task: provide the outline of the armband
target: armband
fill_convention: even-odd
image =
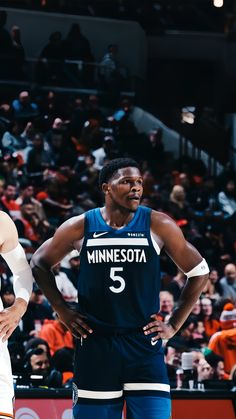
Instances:
[[[184,274],[188,277],[186,278],[190,278],[192,277],[204,275],[209,273],[209,268],[207,263],[205,259],[201,259],[203,260],[196,266],[188,272]]]
[[[1,253],[1,255],[6,262],[11,271],[13,275],[13,287],[16,298],[22,298],[28,303],[30,297],[32,292],[32,286],[34,281],[31,269],[27,261],[25,253],[23,248],[19,242],[18,244],[14,249],[10,251],[5,253]]]

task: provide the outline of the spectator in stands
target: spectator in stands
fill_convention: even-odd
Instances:
[[[62,374],[62,383],[63,387],[69,388],[72,387],[73,371],[73,365],[74,351],[72,348],[64,347],[65,348],[58,349],[54,354],[52,358],[52,364],[54,368]]]
[[[217,269],[212,268],[210,271],[209,276],[208,282],[202,293],[204,296],[209,298],[214,301],[215,300],[219,299],[222,293],[221,284],[220,286],[219,279],[219,273]]]
[[[32,242],[31,243],[36,245],[39,238],[36,231],[35,231],[33,223],[33,218],[34,212],[35,210],[34,205],[31,201],[30,198],[24,198],[24,199],[20,207],[20,215],[19,217],[15,217],[15,224],[20,238],[25,238]]]
[[[207,362],[210,364],[213,369],[213,374],[212,379],[217,380],[229,380],[229,374],[226,373],[224,369],[224,361],[223,357],[220,356],[215,354],[214,352],[206,353],[205,357]]]
[[[49,42],[45,46],[42,51],[39,58],[38,69],[38,76],[40,81],[45,81],[54,82],[63,80],[64,78],[63,62],[64,58],[64,49],[62,39],[62,35],[60,31],[56,31],[51,33],[49,38]]]
[[[79,252],[75,249],[69,253],[61,262],[61,268],[62,272],[65,272],[67,276],[77,290],[77,286],[80,263],[80,259]]]
[[[163,319],[164,319],[170,316],[173,311],[174,305],[174,300],[173,296],[170,292],[166,291],[161,291],[160,294],[160,310],[157,316]]]
[[[173,295],[174,299],[174,301],[178,301],[179,297],[187,279],[184,273],[180,270],[179,269],[177,273],[170,282],[168,286],[168,291]]]
[[[219,192],[218,196],[218,200],[222,210],[226,216],[230,217],[231,216],[235,213],[236,209],[236,187],[235,182],[232,178],[231,180],[227,180],[225,187],[222,191]]]
[[[48,344],[47,341],[44,340],[40,338],[36,337],[28,340],[28,341],[25,345],[25,354],[28,350],[32,349],[41,348],[47,354],[49,361],[50,359],[50,349]]]
[[[40,219],[45,219],[45,215],[42,204],[38,200],[34,198],[34,187],[30,181],[23,181],[25,182],[21,182],[19,194],[16,200],[17,205],[22,205],[24,200],[27,198],[34,207],[34,212],[38,215]]]
[[[10,32],[12,40],[15,59],[15,64],[17,68],[17,73],[16,71],[17,79],[21,79],[24,78],[23,63],[24,65],[25,55],[25,51],[21,41],[21,34],[19,26],[13,25]]]
[[[115,141],[114,137],[110,135],[106,135],[104,138],[103,142],[102,147],[99,148],[93,151],[93,153],[92,153],[95,158],[95,167],[99,170],[101,170],[104,164],[105,160],[115,158],[115,157],[117,153],[115,145]]]
[[[199,318],[201,311],[201,304],[200,299],[198,299],[195,304],[192,310],[191,315],[196,316],[194,317]]]
[[[78,300],[78,292],[70,280],[67,276],[65,272],[63,272],[60,268],[60,264],[59,264],[55,266],[54,265],[53,271],[55,278],[57,287],[62,294],[65,301],[70,302],[77,302]]]
[[[34,136],[32,140],[32,148],[29,152],[27,158],[26,164],[28,173],[35,185],[41,185],[43,177],[43,173],[45,169],[54,164],[54,160],[50,151],[46,149],[44,142],[44,138],[43,134],[38,132]]]
[[[198,382],[202,382],[206,380],[210,380],[213,376],[213,370],[211,366],[206,360],[207,359],[200,359],[197,368],[197,380]]]
[[[28,91],[21,91],[19,94],[18,99],[14,99],[12,103],[12,107],[14,115],[17,118],[21,118],[28,119],[37,116],[39,112],[38,107],[36,103],[32,102],[30,95]]]
[[[232,368],[236,363],[236,310],[235,306],[231,303],[226,303],[221,315],[220,320],[222,330],[214,334],[209,341],[208,348],[212,351],[217,355],[222,356],[224,360],[225,371],[229,374]]]
[[[45,320],[41,329],[39,333],[39,337],[47,341],[50,348],[50,353],[52,357],[58,349],[64,348],[62,347],[74,348],[73,338],[71,332],[58,320]]]
[[[229,298],[234,302],[236,302],[236,267],[234,263],[229,263],[225,266],[224,271],[224,275],[220,280],[220,285],[222,289],[222,296],[225,298]]]
[[[20,135],[21,131],[21,128],[19,123],[15,120],[13,120],[10,124],[8,130],[4,133],[1,141],[1,145],[3,152],[3,154],[10,154],[15,152],[16,151],[25,149],[27,145],[25,138]]]
[[[169,200],[165,209],[177,222],[177,225],[181,220],[185,220],[189,221],[191,219],[192,215],[192,211],[189,205],[186,200],[185,191],[183,187],[179,185],[174,185],[170,194]]]
[[[81,60],[86,62],[90,62],[93,61],[93,57],[91,51],[90,43],[89,41],[81,31],[80,25],[77,23],[73,23],[70,28],[68,33],[65,39],[64,48],[65,46],[65,55],[66,59],[73,60]]]
[[[0,76],[3,78],[7,78],[12,71],[12,61],[13,47],[12,40],[10,34],[6,28],[5,27],[7,20],[7,12],[4,10],[0,10],[0,55],[1,61],[0,72]]]
[[[205,330],[206,336],[209,338],[220,329],[220,325],[219,321],[215,318],[214,319],[214,314],[212,302],[210,298],[205,297],[201,299],[201,314],[200,318],[202,319]]]
[[[10,214],[13,219],[20,215],[20,207],[17,203],[15,197],[16,199],[17,191],[17,187],[15,183],[11,182],[7,184],[6,183],[5,189],[1,198],[1,201],[4,206],[5,207],[6,207]]]
[[[103,88],[111,90],[120,88],[125,77],[120,65],[117,57],[118,55],[118,46],[115,44],[111,44],[107,46],[107,51],[103,57],[99,64],[100,66],[99,74]]]
[[[37,336],[42,325],[44,319],[53,319],[53,314],[52,310],[50,306],[45,299],[41,291],[36,284],[34,284],[27,311],[23,317],[23,331],[26,338],[30,336]]]

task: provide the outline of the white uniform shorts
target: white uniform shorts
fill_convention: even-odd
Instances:
[[[13,407],[14,393],[11,367],[10,358],[7,346],[7,342],[3,343],[0,338],[0,419],[13,418]],[[0,300],[0,311],[2,311],[3,307],[1,299]]]

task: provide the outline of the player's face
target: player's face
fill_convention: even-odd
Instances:
[[[110,180],[107,186],[107,192],[113,203],[123,208],[125,208],[131,211],[135,211],[140,203],[143,191],[143,182],[141,174],[138,168],[132,167],[126,167],[118,170]]]

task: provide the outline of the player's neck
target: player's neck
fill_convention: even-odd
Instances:
[[[107,225],[108,225],[113,228],[118,229],[124,228],[132,219],[135,213],[124,209],[113,209],[105,207],[103,207],[101,211],[103,217]]]

